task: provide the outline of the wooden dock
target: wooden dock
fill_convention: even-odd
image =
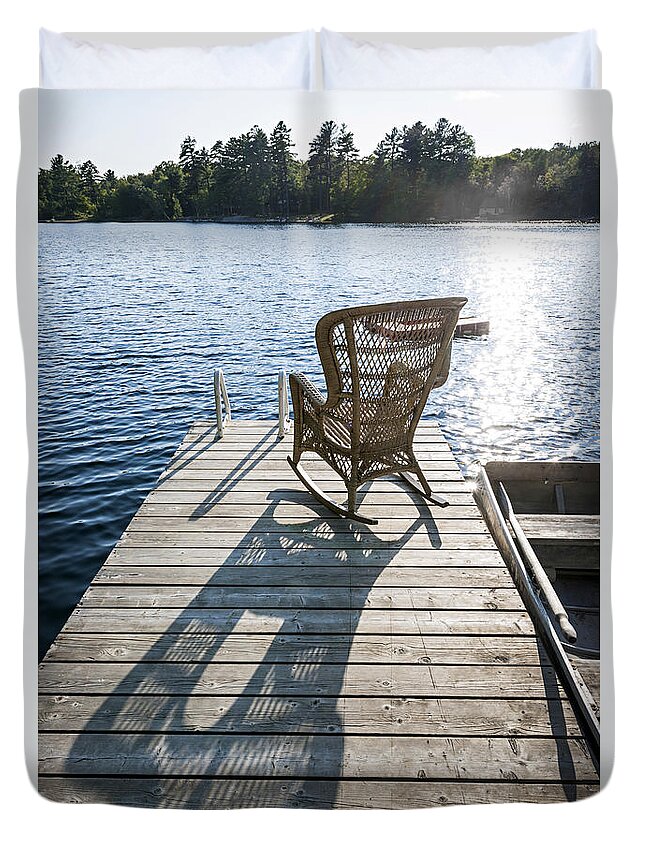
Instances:
[[[567,697],[536,638],[532,624],[448,446],[436,425],[423,423],[417,431],[416,450],[433,488],[451,501],[445,510],[428,504],[398,480],[374,482],[364,489],[364,508],[380,520],[373,528],[338,518],[315,503],[286,465],[291,437],[280,440],[271,422],[237,421],[219,441],[213,421],[194,424],[40,665],[40,792],[50,799],[68,802],[105,802],[154,807],[201,808],[265,807],[404,808],[464,803],[575,800],[598,791],[598,772]],[[303,457],[328,492],[342,500],[340,482],[325,464]]]

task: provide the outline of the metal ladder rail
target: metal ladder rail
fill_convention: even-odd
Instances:
[[[217,367],[214,371],[214,393],[217,427],[218,436],[222,436],[227,428],[232,422],[231,408],[223,370]],[[281,439],[290,431],[291,425],[289,414],[288,384],[286,370],[280,370],[278,374],[278,434]]]
[[[227,426],[232,422],[231,409],[223,371],[222,369],[216,368],[214,372],[214,391],[216,415],[218,435],[222,436]]]
[[[281,439],[290,431],[291,423],[289,416],[288,384],[286,371],[282,368],[278,374],[278,434]]]

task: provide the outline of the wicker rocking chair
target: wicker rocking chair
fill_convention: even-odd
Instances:
[[[378,522],[356,512],[356,493],[359,486],[378,477],[397,473],[429,501],[444,507],[448,502],[434,496],[413,452],[414,433],[430,391],[446,382],[449,370],[452,339],[460,310],[467,301],[463,296],[356,307],[332,312],[321,318],[316,327],[316,342],[327,385],[327,398],[301,373],[291,373],[289,377],[294,413],[293,457],[287,460],[308,490],[324,505],[339,515],[369,524]],[[334,501],[319,488],[302,468],[300,458],[304,451],[313,451],[340,475],[348,489],[347,507]]]

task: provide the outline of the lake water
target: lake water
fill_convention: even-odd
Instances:
[[[318,318],[327,311],[352,304],[463,294],[470,300],[461,315],[478,314],[490,319],[489,337],[455,340],[449,382],[431,395],[424,416],[438,420],[466,474],[476,462],[496,458],[597,460],[599,456],[599,226],[561,223],[432,225],[428,226],[152,224],[43,224],[39,226],[39,479],[40,653],[44,653],[168,460],[192,420],[213,415],[212,369],[223,367],[235,418],[277,418],[277,370],[303,370],[323,384],[312,332]]]

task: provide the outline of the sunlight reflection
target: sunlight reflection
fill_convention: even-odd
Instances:
[[[254,549],[246,549],[239,554],[236,559],[236,563],[239,565],[255,565],[263,563],[267,555],[266,549],[262,547],[258,547]]]
[[[456,372],[463,356],[473,382],[455,383],[451,389],[455,397],[445,411],[448,437],[457,449],[479,445],[479,458],[514,455],[549,455],[549,441],[557,440],[561,447],[558,455],[572,457],[585,451],[579,439],[581,421],[589,409],[595,411],[594,379],[597,375],[597,358],[585,369],[582,359],[580,379],[572,383],[569,365],[571,347],[577,346],[578,326],[582,340],[590,336],[592,351],[596,349],[594,315],[597,311],[597,276],[589,281],[589,304],[569,304],[581,296],[561,269],[558,274],[558,288],[554,287],[554,269],[551,257],[542,255],[531,230],[520,236],[508,228],[482,235],[482,257],[470,256],[464,267],[482,296],[477,309],[491,321],[491,336],[462,344],[464,348],[454,347]],[[578,397],[581,403],[572,409],[572,399]]]
[[[236,633],[253,633],[257,632],[258,619],[256,611],[249,609],[245,609],[239,617],[235,629]],[[284,623],[284,619],[264,611],[262,617],[262,630],[268,634],[279,632]]]

